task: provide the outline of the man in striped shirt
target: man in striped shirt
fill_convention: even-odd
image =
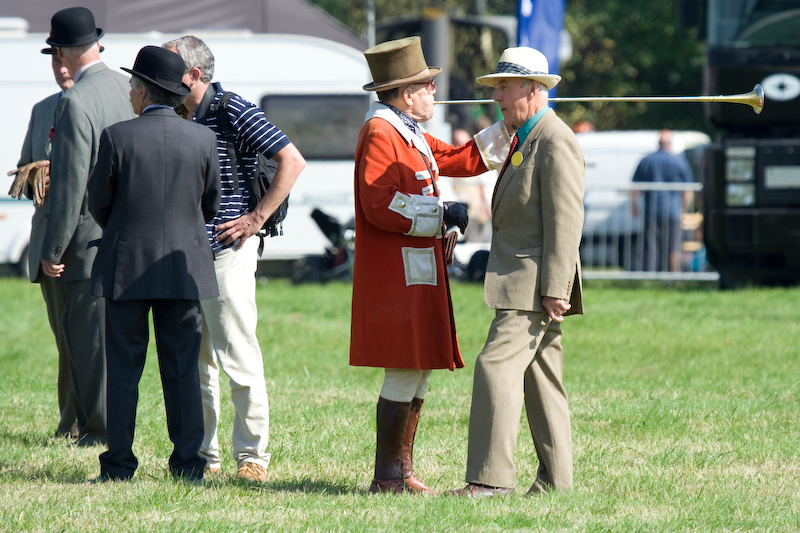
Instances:
[[[224,91],[219,83],[211,83],[214,70],[214,56],[202,40],[192,36],[185,36],[161,45],[181,55],[186,65],[183,82],[192,89],[184,104],[185,117],[205,125],[215,131],[220,162],[222,198],[218,215],[206,226],[215,256],[215,268],[221,296],[202,301],[204,324],[199,362],[205,429],[205,437],[200,451],[211,474],[221,471],[217,431],[220,409],[219,372],[220,368],[229,376],[235,413],[233,436],[233,456],[237,463],[239,477],[255,481],[267,481],[268,452],[269,407],[264,376],[262,355],[256,335],[257,313],[255,298],[255,274],[258,256],[258,238],[252,238],[288,195],[292,186],[306,164],[302,155],[280,129],[270,123],[259,108],[236,95],[231,98],[226,110],[236,138],[239,159],[238,186],[233,181],[231,158],[234,149],[219,131],[215,109]],[[276,161],[277,169],[273,182],[265,195],[252,211],[248,210],[247,182],[255,173],[258,152]]]

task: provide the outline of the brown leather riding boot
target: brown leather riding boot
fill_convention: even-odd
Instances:
[[[410,403],[396,402],[379,397],[376,412],[376,454],[374,478],[369,489],[370,493],[390,492],[399,494],[408,490],[405,485],[401,467],[401,443],[404,436],[409,415]]]
[[[415,397],[410,404],[408,420],[402,442],[401,463],[401,469],[405,484],[408,490],[417,493],[429,493],[434,494],[424,482],[416,477],[413,468],[413,449],[416,431],[417,429],[422,405],[425,400]]]

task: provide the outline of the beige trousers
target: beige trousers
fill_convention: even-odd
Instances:
[[[269,433],[269,405],[266,387],[262,354],[256,335],[257,311],[255,299],[258,237],[250,237],[241,249],[228,248],[215,255],[215,269],[220,293],[219,297],[202,300],[203,323],[202,342],[199,357],[199,368],[205,433],[199,454],[207,461],[208,468],[220,468],[220,455],[218,437],[218,423],[220,416],[220,369],[228,375],[235,414],[232,439],[232,454],[239,469],[245,462],[252,462],[267,468],[271,456],[266,451]]]
[[[559,323],[550,320],[545,313],[510,310],[497,310],[484,348],[476,362],[469,430],[468,454],[466,482],[514,489],[516,481],[514,457],[522,406],[525,405],[529,425],[539,462],[536,484],[544,484],[559,490],[572,487],[572,444],[568,399],[562,384],[563,356],[561,344],[562,334]]]

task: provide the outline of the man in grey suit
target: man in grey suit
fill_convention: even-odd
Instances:
[[[47,190],[49,178],[49,161],[51,153],[51,135],[54,126],[56,105],[63,92],[73,86],[73,80],[68,70],[59,59],[53,48],[48,47],[41,50],[42,54],[47,54],[50,59],[55,80],[61,90],[34,105],[18,165],[18,172],[23,171],[23,167],[33,165],[27,173],[27,183],[22,189],[26,196],[34,200],[34,209],[29,247],[29,273],[30,281],[39,284],[45,303],[50,326],[55,338],[58,352],[58,364],[57,395],[60,418],[56,434],[77,438],[78,431],[68,354],[65,335],[61,321],[66,298],[63,284],[43,274],[40,262],[42,239],[47,219],[48,203]],[[34,183],[34,168],[44,168],[43,183]]]
[[[583,222],[584,160],[580,146],[570,128],[563,123],[548,106],[548,91],[560,81],[560,76],[549,74],[547,59],[535,49],[522,47],[504,50],[495,73],[478,78],[478,82],[494,88],[494,100],[498,102],[507,126],[516,130],[506,164],[498,178],[492,203],[493,233],[484,286],[485,303],[496,312],[484,347],[476,362],[469,430],[466,486],[450,494],[471,497],[492,497],[513,494],[516,480],[514,458],[521,408],[525,405],[529,426],[539,461],[538,474],[528,494],[572,487],[572,445],[568,399],[562,383],[563,360],[560,324],[566,315],[583,313],[579,253]]]
[[[57,102],[51,161],[50,185],[48,193],[48,215],[44,232],[40,257],[42,272],[64,284],[65,302],[62,319],[70,363],[79,433],[78,445],[106,443],[104,307],[103,301],[91,294],[89,279],[101,230],[88,213],[87,180],[95,162],[101,132],[106,126],[134,117],[128,95],[129,87],[125,76],[111,71],[100,61],[98,40],[104,32],[96,27],[92,13],[87,8],[75,7],[59,11],[51,18],[51,33],[46,42],[52,47],[75,80],[75,84]]]
[[[201,480],[206,461],[198,454],[204,433],[198,362],[202,329],[201,300],[219,295],[212,252],[207,243],[205,224],[216,215],[221,198],[219,161],[214,133],[206,127],[183,120],[174,110],[190,92],[182,82],[184,63],[180,56],[161,47],[147,46],[139,51],[133,69],[122,69],[132,74],[130,97],[137,119],[121,122],[106,128],[101,137],[98,159],[89,180],[89,211],[104,231],[92,272],[92,294],[106,299],[106,347],[108,378],[108,451],[100,455],[101,472],[98,481],[130,479],[139,464],[132,450],[139,383],[144,367],[149,336],[148,313],[152,310],[169,434],[174,446],[168,465],[173,476]]]

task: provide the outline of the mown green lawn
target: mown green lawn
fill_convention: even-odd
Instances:
[[[517,451],[518,495],[508,499],[472,501],[438,497],[367,495],[374,455],[374,410],[381,379],[380,370],[348,367],[350,285],[294,286],[280,280],[259,284],[259,330],[271,403],[270,481],[262,486],[238,482],[230,452],[232,409],[227,397],[222,422],[224,474],[201,487],[172,481],[166,470],[169,445],[154,350],[142,381],[135,449],[141,464],[133,483],[87,484],[98,472],[99,448],[76,448],[52,435],[56,425],[56,354],[38,287],[16,278],[0,279],[0,531],[563,531],[795,531],[800,529],[799,373],[800,289],[752,289],[727,293],[704,287],[586,283],[586,316],[568,318],[565,324],[565,382],[571,400],[575,455],[575,490],[538,497],[524,496],[538,465],[523,421]],[[492,318],[478,285],[453,284],[456,315],[466,370],[434,372],[415,447],[417,474],[439,492],[463,485],[472,368]]]

